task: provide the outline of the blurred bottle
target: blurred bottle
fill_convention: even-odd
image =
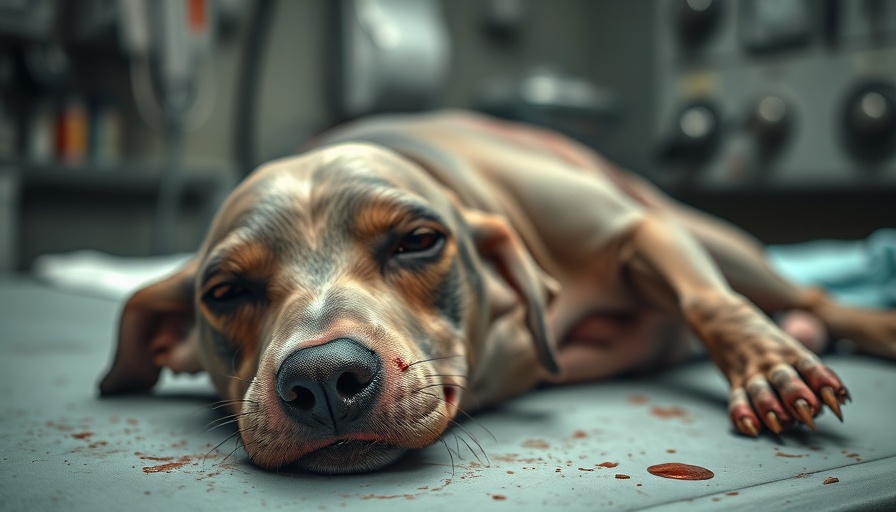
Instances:
[[[35,104],[29,115],[26,149],[27,158],[31,161],[37,163],[46,163],[53,159],[55,147],[55,112],[53,103],[43,98]]]
[[[58,110],[56,118],[55,142],[56,154],[59,161],[67,165],[77,166],[85,164],[88,152],[89,126],[89,112],[85,101],[77,96],[70,96],[63,101]]]
[[[89,149],[88,153],[90,161],[104,168],[111,166],[119,161],[121,153],[121,133],[122,125],[118,108],[115,101],[108,97],[102,97],[93,102],[90,114],[89,139]]]

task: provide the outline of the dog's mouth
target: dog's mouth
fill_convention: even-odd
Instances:
[[[292,469],[320,474],[333,475],[364,473],[375,471],[385,468],[398,460],[409,448],[400,447],[381,440],[374,440],[344,438],[333,441],[305,454],[286,466]],[[445,408],[451,410],[457,408],[458,392],[453,386],[443,386]]]
[[[362,473],[379,470],[393,463],[405,453],[407,449],[389,445],[374,441],[346,440],[338,440],[333,443],[304,455],[289,465],[296,469],[314,473],[332,475]]]
[[[343,437],[303,455],[288,465],[294,469],[314,473],[331,475],[365,473],[382,469],[397,461],[408,449],[397,446],[378,440],[344,439]],[[445,408],[449,410],[457,408],[458,393],[454,386],[443,386]]]

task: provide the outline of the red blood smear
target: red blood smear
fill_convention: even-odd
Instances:
[[[393,361],[401,372],[405,371],[409,368],[409,364],[404,362],[402,358],[398,357],[397,357],[393,359]]]
[[[698,466],[680,463],[666,463],[651,466],[647,468],[648,472],[656,476],[673,479],[692,480],[706,480],[714,477],[714,473],[708,469]]]

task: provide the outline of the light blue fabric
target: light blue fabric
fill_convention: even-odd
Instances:
[[[879,307],[896,307],[896,229],[880,229],[863,241],[843,241],[823,240],[791,245],[770,246],[766,248],[767,257],[772,266],[793,281],[802,285],[823,287],[834,297],[844,303],[860,306]]]

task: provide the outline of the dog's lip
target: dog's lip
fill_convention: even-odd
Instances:
[[[346,437],[332,440],[306,453],[288,465],[300,470],[324,474],[345,474],[369,472],[380,469],[394,462],[408,450],[406,449],[377,440],[352,437]]]
[[[446,412],[453,414],[459,406],[458,403],[460,399],[458,385],[444,382],[443,387],[443,393],[446,406]]]

